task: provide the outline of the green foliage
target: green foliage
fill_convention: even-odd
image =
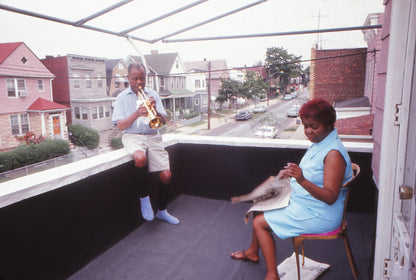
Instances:
[[[288,53],[286,49],[279,47],[273,47],[267,49],[265,62],[267,70],[270,76],[269,79],[278,79],[280,88],[285,92],[288,85],[290,81],[290,78],[294,78],[303,75],[302,66],[300,62],[301,56],[297,56]]]
[[[238,81],[229,78],[225,79],[221,79],[221,87],[218,92],[218,95],[215,102],[219,102],[222,106],[223,102],[235,100],[237,98],[242,98],[252,100],[261,95],[266,95],[269,88],[269,84],[262,79],[253,71],[248,71],[246,74],[245,81],[242,83]]]
[[[124,147],[123,143],[122,142],[122,138],[120,137],[114,137],[116,138],[112,138],[110,144],[113,149],[119,149]]]
[[[228,78],[227,79],[221,78],[221,87],[218,92],[218,97],[217,95],[216,101],[220,103],[221,104],[225,102],[233,99],[242,95],[242,84],[239,82],[235,80]]]
[[[88,127],[81,125],[68,125],[68,129],[71,134],[70,139],[76,146],[86,146],[89,150],[94,149],[98,147],[99,143],[99,135],[97,131]]]
[[[200,115],[199,114],[198,112],[191,112],[193,113],[185,114],[184,113],[183,118],[187,120],[187,119],[191,119],[196,117]]]
[[[252,71],[248,71],[246,74],[246,78],[244,84],[243,82],[243,86],[245,89],[246,98],[252,100],[256,97],[258,97],[266,94],[269,88],[269,84],[264,81],[263,79],[258,76],[256,72]]]
[[[49,139],[35,145],[24,145],[20,146],[13,150],[0,153],[0,172],[3,172],[21,167],[43,161],[53,158],[68,154],[70,151],[69,143],[67,141],[59,139],[57,140],[51,140]]]

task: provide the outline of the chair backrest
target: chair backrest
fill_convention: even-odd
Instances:
[[[341,228],[344,229],[345,229],[346,223],[346,218],[345,220],[347,206],[349,198],[350,192],[350,186],[351,184],[359,174],[360,172],[360,168],[358,164],[352,163],[352,179],[345,183],[342,187],[343,188],[347,188],[347,192],[344,203],[343,217],[342,222]]]

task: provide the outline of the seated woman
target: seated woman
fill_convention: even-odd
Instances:
[[[292,189],[289,205],[284,208],[258,213],[253,220],[253,233],[250,246],[247,250],[231,253],[231,259],[259,262],[259,249],[261,249],[266,262],[267,272],[265,280],[274,280],[279,279],[276,261],[276,250],[272,232],[276,234],[281,240],[307,233],[320,233],[332,231],[338,228],[341,224],[346,191],[341,186],[352,178],[352,170],[351,161],[347,152],[340,139],[334,126],[336,118],[336,113],[333,107],[327,101],[320,99],[314,99],[304,104],[299,112],[304,128],[304,133],[312,143],[299,164],[289,163],[278,173],[281,178],[290,177]]]

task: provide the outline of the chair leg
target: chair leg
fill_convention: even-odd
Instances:
[[[302,240],[295,238],[293,238],[294,247],[295,249],[295,253],[297,269],[298,280],[301,280],[300,275],[300,271],[299,254],[299,246],[302,244],[303,247],[303,243]]]
[[[359,274],[358,271],[357,267],[353,258],[352,252],[350,247],[346,231],[345,234],[343,238],[347,253],[351,269],[352,269],[353,275],[355,280],[357,280]]]
[[[302,240],[301,242],[302,256],[302,266],[306,265],[305,264],[305,259],[304,248],[304,244]]]

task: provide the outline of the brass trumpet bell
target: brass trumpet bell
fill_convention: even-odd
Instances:
[[[149,127],[152,129],[158,129],[162,124],[163,123],[161,117],[159,117],[154,107],[152,106],[150,101],[145,94],[141,87],[140,87],[137,95],[140,101],[142,102],[146,109],[148,113],[147,118],[148,116],[149,122]]]

